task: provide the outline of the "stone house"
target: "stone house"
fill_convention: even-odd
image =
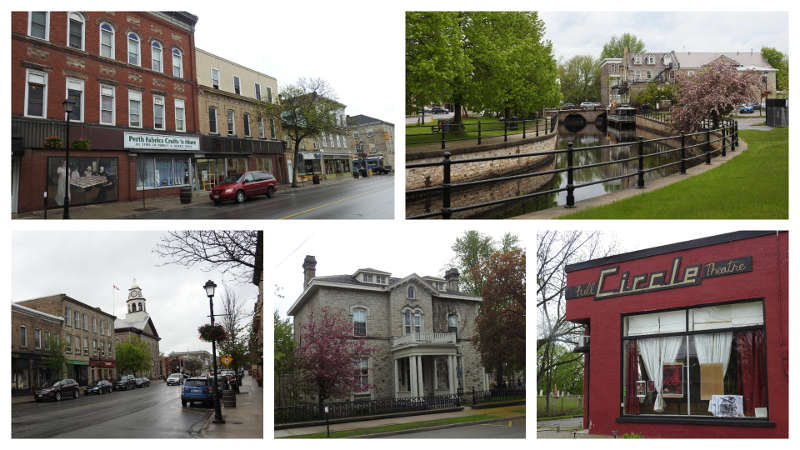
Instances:
[[[365,338],[376,351],[358,363],[360,382],[369,388],[351,394],[350,399],[406,398],[454,394],[459,390],[486,390],[487,377],[478,352],[471,342],[475,329],[475,321],[482,299],[459,291],[458,285],[459,275],[456,269],[449,269],[444,278],[411,274],[401,278],[393,277],[391,273],[371,268],[358,269],[354,274],[316,276],[316,258],[307,255],[303,263],[304,275],[304,290],[288,311],[293,318],[296,337],[312,313],[327,307],[331,310],[343,312],[352,320],[354,337]]]
[[[384,165],[394,166],[394,124],[371,117],[363,115],[357,115],[355,116],[348,116],[348,131],[356,151],[364,151],[368,157],[378,156],[384,158]]]

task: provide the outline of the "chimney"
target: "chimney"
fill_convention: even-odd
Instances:
[[[459,292],[458,283],[459,285],[459,271],[455,268],[451,268],[446,271],[445,275],[445,279],[447,283],[447,288],[446,286],[447,291]]]
[[[315,277],[316,267],[317,261],[313,255],[307,255],[305,258],[302,266],[304,270],[304,283],[303,288],[307,287],[311,279]]]

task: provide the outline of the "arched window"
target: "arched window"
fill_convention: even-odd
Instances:
[[[139,66],[141,65],[140,58],[140,39],[136,33],[131,32],[127,34],[128,50],[128,63],[134,65]]]
[[[415,290],[414,286],[409,286],[407,291],[407,295],[409,299],[415,299]]]
[[[354,308],[353,311],[353,335],[356,337],[366,337],[366,326],[367,316],[365,308]]]
[[[75,48],[80,50],[84,50],[85,20],[82,14],[75,12],[71,12],[68,14],[67,33],[67,45],[72,48]]]
[[[409,310],[404,311],[404,335],[410,335],[411,333],[411,314]]]
[[[458,324],[458,316],[455,314],[451,314],[449,315],[448,316],[448,332],[451,333],[455,333],[457,332]]]
[[[106,22],[100,24],[99,32],[100,36],[100,56],[113,59],[115,58],[115,31],[112,25]]]
[[[140,303],[138,303],[138,311],[142,311],[142,304]]]
[[[404,335],[411,335],[412,333],[417,336],[417,339],[419,339],[421,333],[422,323],[422,315],[419,310],[415,311],[409,310],[411,309],[406,309],[403,313],[403,325]]]
[[[177,48],[173,48],[172,51],[173,76],[179,78],[183,78],[182,54],[181,50]]]
[[[152,70],[159,72],[163,72],[163,49],[161,44],[157,41],[153,41],[151,45],[152,51]]]

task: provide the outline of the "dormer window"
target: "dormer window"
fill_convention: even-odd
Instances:
[[[642,64],[642,60],[641,56],[637,55],[635,56],[634,57],[634,64]]]
[[[647,63],[653,65],[651,64],[655,64],[655,57],[653,55],[649,55],[647,58]]]
[[[364,273],[363,276],[364,282],[368,283],[372,283],[373,281],[373,275],[368,273]]]
[[[376,275],[376,283],[379,284],[387,284],[387,277],[384,275]]]
[[[414,286],[409,286],[407,291],[407,295],[408,299],[415,299],[415,290]]]

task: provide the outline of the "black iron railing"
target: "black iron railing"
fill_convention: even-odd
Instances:
[[[556,113],[539,119],[527,120],[512,119],[505,121],[481,121],[455,124],[450,121],[440,120],[437,124],[408,126],[406,130],[406,146],[427,145],[440,143],[440,148],[445,150],[447,142],[475,141],[479,146],[489,139],[502,137],[504,142],[508,140],[508,136],[521,135],[523,139],[553,133],[558,121]],[[429,132],[422,131],[430,128]],[[409,130],[414,130],[410,135]]]
[[[484,391],[478,391],[472,390],[472,404],[474,405],[483,403],[519,400],[526,400],[526,391],[525,386],[520,386],[518,387],[512,387],[500,388]]]
[[[410,169],[442,166],[443,173],[441,185],[419,188],[406,191],[407,203],[410,196],[425,194],[441,193],[442,205],[440,210],[407,217],[409,219],[420,219],[438,217],[449,220],[454,213],[497,206],[507,203],[566,191],[566,207],[571,208],[575,206],[574,191],[578,189],[598,184],[637,176],[637,188],[645,188],[644,177],[646,173],[679,165],[681,174],[686,174],[687,163],[696,159],[705,158],[706,164],[710,164],[712,156],[716,154],[726,155],[727,151],[734,151],[738,146],[738,125],[736,121],[727,119],[721,122],[719,128],[653,139],[644,140],[640,138],[634,142],[630,142],[574,148],[570,141],[567,149],[559,149],[550,151],[477,158],[451,160],[450,152],[444,152],[442,162],[434,162],[407,164],[405,169]],[[553,175],[567,172],[567,186],[563,188],[546,190],[533,193],[457,207],[451,206],[451,194],[454,189],[459,188],[482,186],[495,183],[545,175]],[[453,165],[541,156],[555,156],[566,153],[567,158],[567,168],[540,171],[457,183],[451,183],[451,169]],[[575,184],[573,175],[576,170],[620,164],[638,160],[638,170],[632,173]],[[637,146],[637,156],[605,162],[574,166],[574,152],[588,152],[605,149],[612,149],[632,145]],[[680,139],[680,147],[644,154],[644,144]],[[645,169],[644,159],[671,154],[680,152],[680,160]],[[702,149],[702,154],[688,157],[686,152],[693,148]],[[686,139],[694,137],[698,143],[686,145]],[[712,149],[712,143],[721,142],[719,149]],[[720,136],[712,139],[712,133]]]
[[[361,400],[341,402],[325,403],[328,408],[328,419],[336,419],[401,412],[422,411],[458,407],[462,405],[462,397],[458,394],[408,398],[387,398],[371,400]],[[320,408],[318,404],[301,404],[285,407],[276,407],[274,411],[275,423],[290,423],[317,420],[324,420],[326,416],[324,410]]]

